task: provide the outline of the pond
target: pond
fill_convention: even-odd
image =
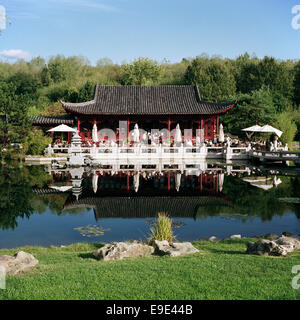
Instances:
[[[155,218],[158,212],[167,212],[173,221],[175,235],[179,241],[191,241],[212,236],[224,238],[234,234],[240,234],[244,237],[274,233],[280,235],[283,231],[300,234],[300,172],[294,168],[274,168],[256,167],[246,163],[238,165],[214,164],[206,165],[206,170],[200,170],[194,167],[181,171],[170,168],[158,172],[149,166],[138,172],[125,168],[115,172],[110,169],[101,169],[91,168],[57,169],[40,166],[18,166],[7,163],[0,168],[0,248],[11,248],[27,245],[54,246],[82,242],[104,242],[128,240],[144,240],[148,238]]]

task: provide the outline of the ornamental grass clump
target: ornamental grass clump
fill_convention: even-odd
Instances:
[[[168,216],[166,213],[162,212],[157,214],[159,215],[158,216],[155,223],[155,227],[150,229],[151,233],[151,237],[150,242],[154,242],[155,240],[162,241],[167,240],[171,245],[176,236],[173,235],[172,226],[172,221]]]

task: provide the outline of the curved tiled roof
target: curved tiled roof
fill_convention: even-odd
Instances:
[[[74,125],[74,117],[71,115],[65,115],[63,116],[31,116],[29,117],[32,122],[32,125],[35,126],[39,126],[56,125],[63,124],[70,125]],[[0,121],[5,121],[6,117],[5,115],[0,115]]]
[[[150,86],[100,86],[96,85],[94,95],[94,99],[90,101],[81,103],[75,103],[61,102],[66,111],[70,113],[88,115],[110,115],[114,114],[123,115],[156,115],[165,114],[169,115],[192,114],[219,114],[224,113],[232,108],[234,104],[224,104],[202,101],[200,97],[199,91],[197,86],[189,85]]]
[[[37,126],[48,125],[57,125],[61,124],[72,125],[74,124],[74,119],[72,116],[68,115],[64,116],[31,116],[30,119],[32,120],[32,124]]]

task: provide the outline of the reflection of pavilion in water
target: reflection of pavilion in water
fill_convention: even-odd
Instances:
[[[154,169],[152,165],[146,166],[140,170],[128,167],[114,171],[112,167],[106,168],[79,167],[75,168],[62,168],[46,167],[47,172],[53,177],[50,185],[46,188],[33,190],[38,194],[59,193],[64,194],[63,206],[65,210],[90,208],[94,210],[96,220],[100,218],[122,218],[155,217],[158,212],[166,212],[175,217],[196,217],[199,213],[218,209],[217,211],[228,211],[227,207],[232,205],[224,196],[222,190],[224,181],[226,176],[236,176],[252,187],[268,190],[279,185],[281,181],[277,176],[296,176],[300,174],[297,168],[261,167],[255,167],[248,163],[235,163],[230,165],[222,163],[202,163],[200,167],[196,164],[184,164],[184,170],[179,170],[177,166],[170,165],[167,169],[159,171]]]
[[[93,169],[88,170],[80,167],[70,169],[64,172],[53,172],[53,181],[51,188],[48,192],[58,192],[60,187],[55,186],[59,180],[68,181],[69,189],[65,184],[64,189],[69,195],[64,205],[64,209],[85,208],[93,208],[96,220],[100,218],[111,217],[121,218],[124,217],[155,217],[158,212],[166,212],[175,217],[192,217],[196,215],[200,207],[213,206],[228,206],[231,204],[222,196],[222,190],[224,178],[224,172],[219,168],[212,168],[204,172],[189,170],[184,171],[172,170],[159,171],[147,170],[138,172],[136,171],[125,170],[116,172],[109,170]]]
[[[172,171],[159,173],[145,172],[123,172],[111,173],[95,171],[89,175],[84,175],[82,179],[82,192],[69,197],[65,205],[66,209],[82,207],[93,208],[96,220],[102,217],[155,217],[158,212],[167,212],[172,216],[191,216],[196,215],[200,206],[219,205],[228,205],[225,199],[222,198],[219,193],[219,180],[222,180],[221,174],[211,173],[203,173],[199,175],[187,175]]]

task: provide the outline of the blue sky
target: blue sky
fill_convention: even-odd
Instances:
[[[291,22],[293,18],[292,9],[295,5],[300,5],[300,0],[158,0],[0,0],[0,4],[6,8],[6,14],[11,22],[2,33],[0,40],[0,59],[14,62],[14,57],[30,58],[39,55],[45,58],[58,54],[64,54],[65,56],[80,55],[86,56],[94,65],[99,58],[108,57],[118,64],[142,56],[146,56],[159,61],[166,59],[173,63],[185,57],[194,57],[203,53],[235,58],[246,51],[261,57],[269,55],[282,59],[299,59],[300,51],[300,30],[292,29]]]

